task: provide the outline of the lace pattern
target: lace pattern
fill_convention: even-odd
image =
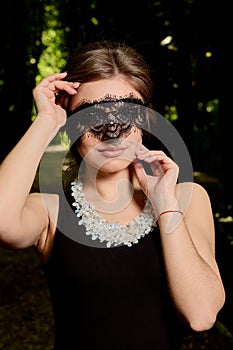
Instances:
[[[124,97],[119,97],[111,95],[107,95],[103,98],[98,100],[92,101],[83,100],[76,106],[74,110],[67,112],[67,117],[73,116],[77,113],[76,124],[77,130],[82,134],[89,132],[95,137],[101,140],[114,139],[120,137],[122,137],[124,133],[126,136],[130,134],[133,126],[140,128],[146,128],[147,124],[147,119],[145,115],[145,105],[142,100],[136,97],[132,94]]]

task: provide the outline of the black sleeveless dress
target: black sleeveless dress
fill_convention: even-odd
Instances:
[[[85,235],[85,229],[82,225],[78,225],[78,219],[71,208],[67,201],[61,198],[58,223],[53,247],[49,259],[44,268],[50,292],[54,315],[54,350],[172,350],[177,350],[181,348],[182,325],[171,303],[167,289],[160,243],[159,229],[155,228],[151,233],[140,239],[138,243],[131,247],[123,246],[111,248],[96,247],[89,237]]]

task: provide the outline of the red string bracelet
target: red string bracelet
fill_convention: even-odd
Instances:
[[[156,220],[156,224],[157,223],[159,219],[163,214],[175,212],[179,213],[183,215],[183,212],[180,210],[167,210],[162,212],[161,212],[158,216]]]

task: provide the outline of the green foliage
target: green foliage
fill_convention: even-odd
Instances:
[[[173,122],[178,119],[177,107],[174,105],[170,106],[166,105],[165,108],[165,118],[169,120],[171,122]]]
[[[64,29],[59,19],[59,12],[55,5],[46,5],[44,8],[44,23],[45,21],[44,29],[41,36],[41,40],[43,44],[44,48],[39,60],[38,65],[38,74],[36,78],[36,83],[38,83],[46,76],[60,71],[60,70],[64,65],[67,54],[64,50],[64,40],[65,42],[64,33]]]
[[[68,150],[70,147],[70,139],[66,131],[62,132],[60,132],[59,135],[60,144],[62,145],[64,149]]]
[[[41,54],[39,61],[37,65],[38,73],[35,79],[35,83],[37,84],[45,77],[51,74],[59,72],[64,66],[66,61],[67,53],[64,49],[65,43],[64,29],[61,22],[59,18],[59,12],[55,4],[44,5],[44,28],[41,35],[41,41],[43,45],[44,49]],[[35,106],[33,106],[32,111],[32,121],[36,118],[36,113]]]

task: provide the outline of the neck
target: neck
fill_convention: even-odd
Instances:
[[[84,179],[84,191],[97,191],[102,198],[109,201],[115,201],[119,195],[119,193],[124,195],[128,194],[129,195],[132,191],[132,173],[129,168],[117,172],[111,173],[101,172],[99,170],[97,174],[92,171],[94,170],[86,169]]]
[[[135,180],[136,180],[135,174],[133,172],[131,166],[118,172],[111,173],[101,172],[100,171],[97,173],[87,167],[85,170],[85,174],[83,178],[83,189],[86,194],[86,198],[90,203],[94,203],[96,209],[100,211],[104,210],[108,211],[110,207],[117,211],[121,210],[129,205],[129,203],[133,200],[135,195],[135,191],[139,192],[138,191],[138,186]]]

